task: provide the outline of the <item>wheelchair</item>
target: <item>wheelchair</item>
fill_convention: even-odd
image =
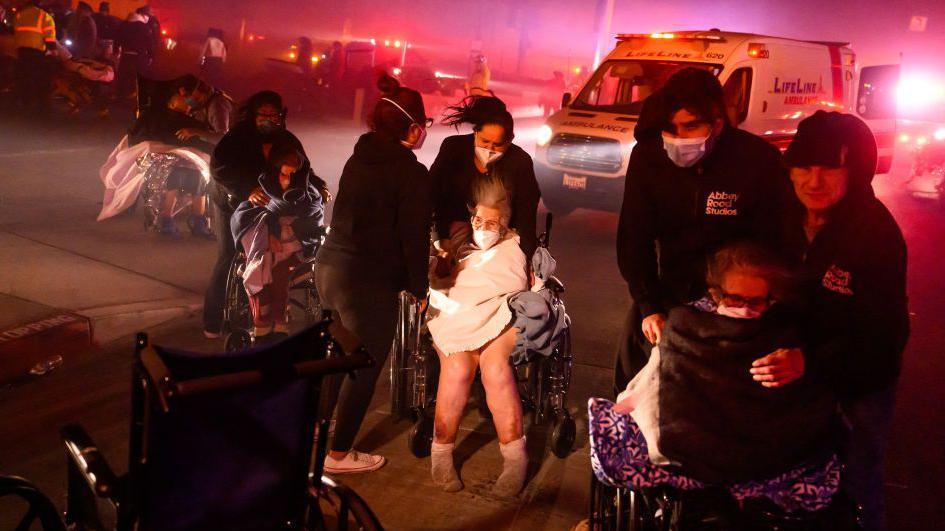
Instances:
[[[588,528],[593,531],[852,531],[859,529],[855,516],[856,506],[844,495],[838,492],[830,506],[815,512],[787,512],[766,499],[752,499],[740,504],[723,489],[711,488],[695,491],[682,491],[670,488],[635,489],[605,485],[591,473]]]
[[[414,423],[408,434],[408,448],[415,457],[421,458],[430,455],[432,442],[436,392],[439,378],[439,362],[417,300],[407,292],[402,292],[390,370],[391,388],[391,415],[397,419],[410,419]],[[534,425],[552,425],[551,450],[558,458],[565,458],[572,450],[576,435],[575,422],[567,408],[567,394],[569,390],[573,360],[571,349],[570,325],[549,357],[538,356],[514,367],[524,410],[534,412]],[[471,391],[482,418],[491,418],[481,380],[478,373]],[[563,306],[562,296],[566,287],[553,275],[544,284],[552,292],[554,306]],[[548,249],[552,219],[550,212],[546,219],[546,229],[539,239],[540,247]]]
[[[253,321],[248,296],[244,287],[242,277],[246,264],[246,254],[238,250],[231,264],[226,284],[226,294],[223,317],[224,351],[229,352],[241,351],[252,346],[253,338]],[[322,309],[314,278],[315,261],[301,264],[293,271],[289,287],[288,310],[294,307],[300,311],[305,322],[310,324],[322,318]]]
[[[180,197],[171,215],[175,219],[182,213],[192,211],[195,200],[206,201],[206,189],[210,179],[208,168],[199,168],[192,162],[174,153],[146,153],[136,160],[137,169],[145,176],[139,197],[139,202],[144,214],[143,221],[145,230],[157,230],[160,215],[169,178],[173,177],[182,182],[188,178],[198,181],[198,185],[191,190],[181,189]],[[169,80],[154,80],[141,77],[137,78],[136,107],[136,118],[151,110],[164,108],[173,94],[182,86],[194,86],[203,82],[190,74]],[[214,146],[200,140],[201,149],[209,152]],[[193,230],[193,216],[187,216],[189,230]],[[213,208],[205,208],[205,216],[211,216]],[[134,134],[134,127],[130,133]]]
[[[162,208],[168,180],[173,172],[200,172],[200,177],[204,190],[209,182],[210,175],[197,168],[191,168],[191,163],[172,153],[147,153],[136,160],[137,168],[144,174],[144,180],[138,200],[142,207],[144,228],[148,231],[157,231],[159,227],[158,221]],[[175,219],[182,213],[191,211],[194,204],[195,199],[206,201],[206,194],[195,194],[184,189],[170,216]],[[187,216],[188,228],[192,230],[193,216]],[[213,208],[206,208],[205,216],[212,216]]]
[[[54,506],[31,485],[17,478],[0,478],[0,495],[17,494],[31,505],[20,529],[26,529],[37,518],[46,530],[140,530],[193,531],[215,529],[239,531],[262,530],[383,529],[370,508],[354,491],[323,474],[329,419],[321,402],[323,378],[350,372],[372,365],[374,360],[346,330],[326,319],[278,345],[234,354],[198,354],[151,345],[145,333],[137,335],[133,367],[128,472],[118,477],[81,425],[69,425],[60,430],[67,456],[67,497],[64,524]]]
[[[645,463],[648,453],[642,434],[632,423],[624,425],[621,415],[614,415],[612,402],[591,398],[589,404],[592,473],[590,483],[588,528],[597,531],[675,531],[679,530],[732,531],[778,530],[791,531],[851,531],[857,529],[855,505],[839,490],[842,467],[830,444],[820,450],[803,464],[772,478],[734,483],[704,483],[685,476],[678,466],[657,466]]]

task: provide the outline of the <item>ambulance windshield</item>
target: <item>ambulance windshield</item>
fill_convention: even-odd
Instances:
[[[572,109],[589,110],[634,115],[639,115],[644,101],[648,96],[663,86],[667,79],[680,70],[687,67],[705,68],[717,75],[721,72],[722,66],[702,63],[623,60],[610,60],[600,66],[571,105]]]

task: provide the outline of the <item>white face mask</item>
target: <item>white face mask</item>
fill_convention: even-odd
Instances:
[[[480,162],[485,166],[493,163],[502,157],[504,153],[496,151],[491,150],[487,148],[476,146],[475,149],[475,153]]]
[[[730,307],[723,304],[719,304],[717,311],[718,314],[732,318],[741,319],[755,319],[761,317],[762,313],[746,306],[744,307]]]
[[[662,136],[664,148],[669,158],[676,166],[686,168],[694,166],[711,149],[713,137],[710,134],[704,137],[690,138],[686,139],[673,137],[663,132]]]
[[[501,238],[500,232],[478,229],[473,231],[473,240],[477,247],[482,250],[487,250],[494,246]]]

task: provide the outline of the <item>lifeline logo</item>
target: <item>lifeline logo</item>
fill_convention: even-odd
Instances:
[[[832,265],[825,274],[822,280],[822,285],[827,289],[834,292],[845,295],[852,296],[853,292],[850,286],[852,282],[852,277],[851,273],[840,268],[836,265]]]
[[[705,212],[707,215],[738,216],[738,210],[736,206],[736,202],[738,198],[738,194],[721,191],[712,191],[708,197],[706,203],[706,208]]]

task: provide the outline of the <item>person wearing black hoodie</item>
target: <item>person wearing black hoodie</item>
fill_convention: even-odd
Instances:
[[[902,357],[909,333],[906,281],[907,250],[900,228],[886,207],[875,197],[871,184],[877,162],[877,147],[868,125],[852,115],[820,111],[801,122],[785,157],[796,197],[786,208],[784,241],[798,267],[806,296],[803,356],[794,364],[802,371],[826,379],[840,397],[842,412],[851,431],[842,455],[845,466],[843,484],[848,493],[862,506],[861,523],[866,530],[885,530],[883,468]],[[756,380],[769,382],[783,380],[783,373],[793,371],[783,364],[756,364]]]
[[[376,361],[373,367],[360,370],[355,377],[344,376],[338,399],[335,432],[325,464],[326,472],[335,474],[373,471],[383,466],[386,458],[353,451],[353,444],[373,395],[376,382],[389,354],[395,330],[400,292],[406,290],[424,302],[427,296],[431,220],[431,181],[427,170],[411,151],[421,147],[429,124],[420,93],[397,84],[393,78],[384,75],[379,83],[382,95],[375,106],[371,122],[371,131],[361,136],[343,170],[328,237],[316,255],[316,285],[324,308],[336,314],[342,325],[358,337]]]
[[[209,187],[209,195],[214,207],[215,232],[219,235],[229,234],[231,217],[239,204],[248,200],[258,206],[265,206],[269,201],[269,197],[261,187],[258,179],[269,167],[268,161],[272,146],[277,145],[294,149],[304,157],[299,172],[307,174],[311,168],[309,160],[300,141],[284,127],[286,114],[281,95],[271,91],[263,91],[251,96],[240,110],[238,121],[222,138],[214,149],[211,160],[211,170],[213,181]],[[218,237],[218,257],[205,295],[204,310],[204,335],[209,339],[218,338],[221,333],[227,276],[236,251],[232,238]],[[309,180],[321,193],[326,203],[331,199],[325,181],[312,174]]]
[[[669,308],[698,298],[705,290],[705,267],[707,257],[721,246],[736,240],[751,240],[776,247],[778,238],[779,181],[785,180],[778,150],[757,136],[731,126],[726,115],[722,87],[714,74],[702,69],[686,68],[673,75],[662,89],[648,97],[634,133],[638,143],[631,153],[617,235],[617,262],[630,291],[631,304],[617,354],[614,379],[614,393],[620,392],[644,364],[653,345],[658,344]]]

